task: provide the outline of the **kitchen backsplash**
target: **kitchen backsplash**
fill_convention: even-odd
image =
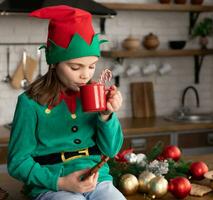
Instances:
[[[173,57],[133,59],[124,59],[122,64],[125,70],[121,75],[119,88],[122,92],[124,101],[122,108],[118,113],[118,117],[128,117],[132,116],[131,106],[130,87],[130,82],[148,81],[152,81],[154,86],[154,90],[156,110],[156,114],[159,116],[170,114],[180,107],[182,93],[185,87],[193,84],[198,90],[200,98],[200,108],[196,111],[203,112],[213,112],[213,55],[205,57],[200,75],[200,83],[195,85],[194,82],[194,61],[193,57]],[[131,34],[141,40],[146,35],[151,32],[157,35],[160,41],[159,49],[164,49],[168,48],[168,41],[173,40],[189,40],[188,34],[189,20],[189,13],[163,12],[122,11],[118,11],[118,15],[112,19],[106,19],[106,34],[100,36],[109,40],[110,42],[102,46],[102,50],[108,50],[112,48],[121,48],[121,42]],[[29,43],[38,42],[42,43],[46,41],[47,29],[47,21],[37,19],[33,19],[26,16],[0,16],[0,43],[13,43],[18,42]],[[0,45],[0,124],[8,123],[12,120],[18,95],[24,91],[22,89],[18,90],[13,89],[8,83],[2,82],[7,73],[7,46]],[[38,46],[16,46],[10,45],[10,74],[13,75],[21,59],[22,55],[23,49],[27,49],[27,54],[35,58]],[[157,66],[158,70],[150,75],[143,75],[141,72],[131,76],[126,76],[126,71],[130,66],[137,65],[141,69],[150,64]],[[112,68],[116,63],[111,59],[101,58],[98,64],[96,74],[96,78],[105,67]],[[190,92],[187,96],[187,103],[192,109],[196,109],[194,94]],[[164,64],[169,64],[171,68],[170,72],[159,76],[159,68]],[[198,48],[198,39],[187,41],[186,48]],[[47,70],[43,51],[42,58],[42,73],[44,74]],[[94,25],[97,33],[99,30],[99,20],[94,17]],[[199,20],[207,16],[213,18],[213,13],[201,13]],[[210,42],[209,47],[213,47],[213,39],[209,38]],[[151,2],[143,0],[135,0],[135,2]],[[38,70],[36,69],[33,77],[37,76]],[[116,2],[130,2],[125,0]],[[210,0],[204,3],[213,3]],[[107,2],[105,1],[99,0],[99,2]]]

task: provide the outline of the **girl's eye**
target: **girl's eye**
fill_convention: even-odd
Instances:
[[[80,68],[80,66],[76,65],[72,65],[69,67],[73,70],[79,70]]]
[[[94,64],[88,67],[91,69],[93,69],[97,66]]]

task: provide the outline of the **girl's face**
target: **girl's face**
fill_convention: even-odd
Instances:
[[[87,56],[89,57],[84,57],[73,59],[68,60],[63,62],[60,62],[56,67],[56,72],[60,80],[64,85],[67,88],[71,89],[75,91],[79,91],[80,86],[84,85],[90,80],[91,80],[94,74],[97,61],[98,61],[98,57],[92,56]]]

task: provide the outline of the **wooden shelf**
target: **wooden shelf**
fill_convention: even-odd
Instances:
[[[182,4],[183,5],[177,4],[164,4],[156,3],[152,4],[146,3],[148,4],[140,3],[101,3],[105,6],[112,9],[119,10],[126,10],[151,11],[167,11],[186,12],[212,12],[213,10],[213,6],[212,4],[206,5],[200,5]]]
[[[209,55],[213,54],[213,49],[202,50],[190,49],[184,49],[182,50],[145,50],[129,51],[125,50],[109,51],[102,51],[102,55],[103,57],[114,58],[135,58],[152,57],[171,57],[196,56],[200,56]]]

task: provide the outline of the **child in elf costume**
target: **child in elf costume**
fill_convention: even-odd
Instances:
[[[103,165],[98,172],[92,175],[85,180],[80,179],[84,174],[101,160],[101,155],[112,157],[118,153],[122,145],[123,140],[123,136],[120,124],[115,112],[121,107],[122,101],[121,93],[113,86],[107,101],[107,111],[96,113],[83,113],[79,96],[79,87],[87,83],[92,79],[100,52],[99,46],[103,41],[99,41],[98,35],[94,33],[91,16],[88,12],[67,6],[62,5],[43,8],[32,12],[30,16],[46,19],[50,19],[47,46],[44,47],[46,51],[46,59],[49,66],[49,70],[44,76],[32,83],[28,89],[24,93],[19,96],[14,117],[9,146],[8,163],[8,171],[10,175],[25,183],[25,190],[32,199],[41,200],[113,200],[124,200],[125,198],[112,184],[112,178],[109,173],[109,168],[107,164]]]

